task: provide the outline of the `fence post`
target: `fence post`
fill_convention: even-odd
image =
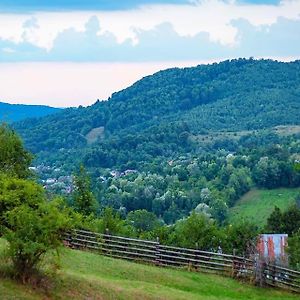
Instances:
[[[76,235],[76,230],[72,230],[70,233],[70,244],[72,249],[78,248],[74,245],[74,240],[75,240],[74,236],[74,232]]]
[[[111,251],[109,243],[109,234],[110,236],[109,230],[107,227],[105,230],[105,234],[108,236],[105,236],[105,243],[104,243],[107,249],[106,251],[107,255],[111,255]]]
[[[264,259],[260,257],[259,257],[256,263],[256,267],[255,271],[256,277],[256,284],[260,286],[260,287],[264,287],[266,282],[266,275],[265,273],[266,269],[266,265],[267,265]]]
[[[272,284],[276,285],[276,277],[275,279],[276,275],[276,265],[274,260],[273,265],[271,270],[272,274],[271,277],[272,275]]]
[[[232,264],[232,274],[231,274],[233,278],[235,278],[237,274],[236,258],[236,249],[233,249],[233,253]]]
[[[155,249],[155,265],[160,265],[160,255],[161,251],[159,237],[156,238],[157,243]]]
[[[198,258],[199,243],[197,241],[195,244],[195,251],[196,249],[195,254],[195,260],[198,260],[199,256]],[[198,270],[197,263],[196,261],[195,264],[195,270]]]

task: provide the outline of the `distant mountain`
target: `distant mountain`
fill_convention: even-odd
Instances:
[[[10,104],[1,102],[0,103],[0,122],[5,122],[10,123],[18,121],[29,118],[33,118],[42,117],[52,114],[61,110],[62,109],[47,106],[37,105]]]
[[[27,120],[14,124],[24,139],[27,147],[36,154],[40,161],[47,161],[55,165],[66,164],[70,166],[83,161],[86,165],[94,168],[101,167],[136,167],[146,161],[150,162],[159,157],[170,158],[178,155],[197,152],[203,145],[196,136],[214,131],[234,131],[263,129],[281,125],[300,125],[300,61],[286,63],[268,60],[238,59],[189,68],[175,68],[159,72],[141,79],[130,87],[114,94],[108,101],[97,101],[93,106],[67,109],[60,113],[48,116],[38,120]]]

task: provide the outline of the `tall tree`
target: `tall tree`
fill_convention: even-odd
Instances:
[[[24,178],[28,177],[30,173],[29,168],[33,157],[24,147],[22,141],[16,133],[6,125],[4,123],[0,127],[0,172],[8,174],[12,176],[20,178]]]
[[[74,176],[74,183],[75,189],[73,195],[73,202],[75,210],[80,213],[86,216],[93,214],[96,214],[97,210],[97,202],[95,197],[91,190],[91,185],[90,178],[85,169],[81,164],[79,172]]]
[[[6,126],[2,125],[0,128],[0,163],[1,167],[0,178],[0,235],[4,237],[9,244],[7,252],[8,256],[11,260],[15,275],[25,281],[31,278],[36,272],[43,256],[51,250],[57,250],[62,243],[62,238],[61,234],[66,230],[71,228],[71,220],[69,217],[69,212],[64,207],[62,202],[53,201],[48,202],[42,187],[30,180],[23,178],[29,175],[28,167],[31,161],[31,156],[23,147],[22,142],[18,136]]]

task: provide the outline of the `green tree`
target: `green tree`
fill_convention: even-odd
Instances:
[[[38,204],[44,202],[44,192],[43,188],[36,183],[32,181],[23,179],[15,178],[11,178],[4,174],[0,174],[0,223],[5,226],[5,213],[14,209],[15,208],[24,204],[33,209],[35,209]]]
[[[300,230],[299,228],[298,232],[293,235],[293,236],[288,238],[288,250],[290,257],[290,263],[293,267],[298,269],[299,271],[300,269]]]
[[[8,174],[11,176],[15,176],[21,178],[27,178],[30,174],[29,167],[31,163],[33,157],[28,151],[24,149],[22,141],[16,133],[6,125],[2,124],[0,127],[0,172]]]
[[[127,225],[126,221],[121,219],[120,214],[110,207],[106,207],[102,213],[101,214],[100,218],[95,219],[89,223],[89,229],[96,231],[100,233],[107,233],[107,229],[109,234],[116,235],[132,236],[134,233],[134,228],[128,224]]]
[[[68,229],[72,228],[72,222],[67,213],[58,202],[54,201],[50,202],[43,201],[35,205],[37,206],[33,209],[27,204],[22,204],[9,211],[4,214],[5,221],[4,232],[4,238],[9,242],[8,254],[12,261],[15,273],[17,277],[22,279],[23,282],[27,281],[38,269],[40,263],[46,254],[52,250],[56,250],[57,251],[62,244],[62,234]]]
[[[31,181],[23,179],[12,178],[2,175],[0,178],[0,226],[2,235],[9,242],[8,255],[13,263],[15,275],[25,281],[31,277],[38,268],[38,266],[45,254],[51,250],[57,250],[62,243],[62,235],[64,231],[70,228],[72,223],[67,210],[63,205],[62,201],[54,200],[47,202],[44,191],[39,185]]]
[[[283,233],[283,215],[280,209],[276,205],[274,209],[274,210],[268,218],[267,220],[267,224],[266,229],[271,233]]]
[[[223,200],[219,198],[215,198],[210,202],[210,206],[212,210],[212,217],[218,221],[220,223],[224,222],[226,220],[228,213],[228,208],[224,200]]]
[[[1,167],[0,178],[0,234],[8,241],[9,245],[7,253],[13,264],[15,275],[25,281],[30,278],[37,269],[44,255],[51,250],[57,250],[61,244],[63,232],[71,227],[71,220],[69,217],[69,212],[64,207],[62,201],[54,200],[48,203],[43,188],[34,182],[23,178],[29,175],[28,169],[31,159],[31,155],[24,149],[21,141],[17,135],[3,125],[0,129],[0,163]]]
[[[182,247],[194,248],[198,246],[200,250],[216,251],[222,243],[222,239],[219,232],[217,227],[214,221],[210,219],[205,215],[192,212],[190,216],[186,219],[180,220],[175,224],[175,230],[172,237],[173,243]]]
[[[79,172],[74,176],[74,184],[73,203],[74,209],[78,212],[86,216],[88,216],[92,214],[96,214],[97,210],[97,203],[96,199],[91,190],[91,187],[90,178],[87,173],[84,167],[81,164]]]
[[[286,233],[290,235],[292,235],[297,232],[300,228],[300,210],[297,206],[296,204],[290,207],[285,211],[283,213],[282,218],[283,228],[284,233]]]
[[[237,255],[246,255],[254,249],[256,244],[256,239],[259,233],[257,226],[247,221],[243,221],[238,224],[233,224],[228,226],[224,229],[226,237],[226,241],[224,245],[224,250],[227,252],[231,252],[231,254],[234,249]]]
[[[159,226],[161,224],[160,223],[155,214],[144,209],[142,210],[138,210],[130,212],[127,217],[127,221],[134,227],[137,229],[138,233],[140,233],[144,231],[150,231]]]

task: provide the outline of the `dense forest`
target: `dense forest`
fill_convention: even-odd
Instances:
[[[61,110],[60,109],[47,106],[39,105],[29,105],[15,104],[11,104],[0,102],[0,121],[10,123],[23,120],[29,118],[37,118],[46,116],[57,112]]]
[[[227,131],[265,129],[280,125],[300,124],[298,114],[300,106],[299,96],[300,76],[300,61],[285,63],[268,60],[238,59],[210,65],[200,65],[196,67],[180,69],[176,68],[162,71],[142,79],[126,89],[116,93],[107,101],[97,101],[93,106],[67,109],[60,113],[40,119],[27,120],[13,125],[23,138],[28,149],[38,155],[38,161],[53,164],[63,165],[67,168],[83,161],[88,164],[100,167],[121,168],[142,161],[150,161],[158,157],[175,157],[182,153],[191,153],[203,148],[203,143],[197,139],[198,135],[222,130]]]

